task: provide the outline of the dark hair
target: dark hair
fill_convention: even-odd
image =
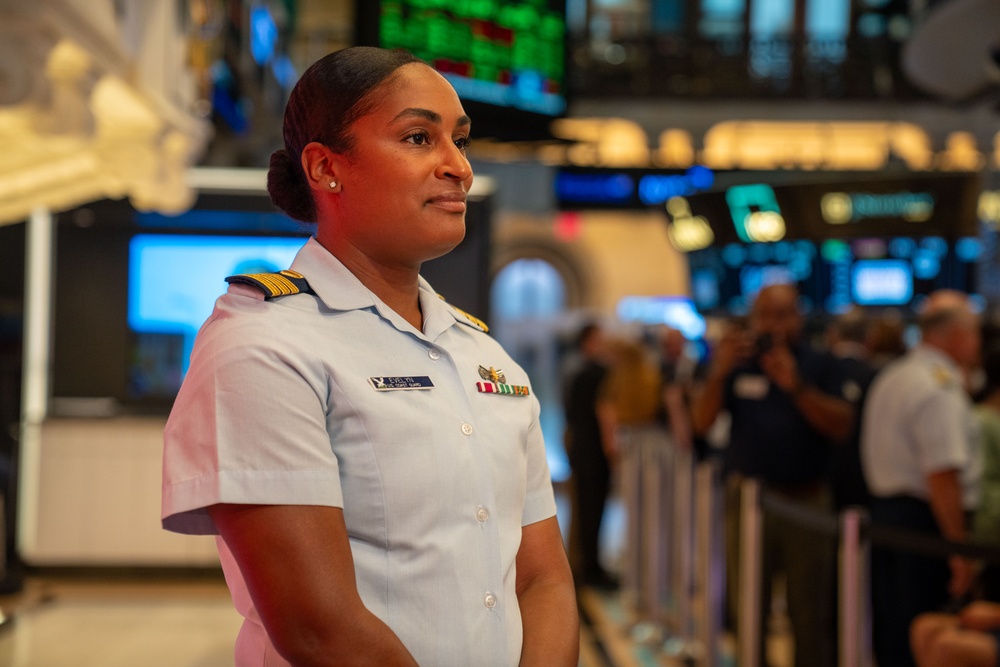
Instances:
[[[963,320],[968,314],[967,310],[957,306],[948,306],[933,309],[919,315],[917,323],[921,331],[925,335],[932,332],[943,330]]]
[[[307,222],[316,222],[315,204],[301,164],[301,151],[309,142],[317,141],[339,152],[350,152],[353,143],[349,130],[354,121],[369,112],[379,99],[373,93],[401,67],[411,63],[427,63],[401,49],[388,50],[375,47],[358,46],[344,49],[328,54],[310,66],[303,74],[291,92],[285,111],[283,123],[284,147],[271,155],[266,187],[273,203],[292,218]]]

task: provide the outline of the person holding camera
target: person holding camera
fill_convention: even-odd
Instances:
[[[691,406],[695,432],[704,435],[724,409],[731,417],[730,438],[724,457],[728,474],[726,530],[728,588],[731,618],[735,621],[739,535],[739,486],[745,477],[759,478],[766,491],[813,508],[830,509],[831,499],[828,477],[832,446],[850,435],[854,409],[842,394],[845,383],[840,364],[830,353],[812,348],[803,338],[804,319],[798,307],[798,292],[792,284],[774,284],[762,288],[753,303],[747,328],[734,328],[725,334],[714,351],[709,371]],[[795,666],[822,667],[835,664],[836,653],[833,634],[834,544],[806,527],[766,514],[764,524],[763,584],[763,616],[770,610],[770,589],[775,574],[784,573],[787,584],[787,605],[795,646]]]

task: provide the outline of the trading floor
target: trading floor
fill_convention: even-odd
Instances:
[[[0,606],[5,616],[0,628],[0,667],[225,667],[233,664],[232,648],[241,620],[232,607],[222,575],[166,575],[158,577],[81,574],[36,574],[28,577],[23,591],[15,595],[0,596]],[[580,667],[672,667],[682,664],[655,645],[634,641],[625,620],[627,616],[616,595],[585,589],[579,594],[582,616]],[[790,664],[787,641],[779,635],[769,645],[773,664],[779,667]],[[732,646],[723,648],[724,656],[732,656]],[[734,664],[731,658],[722,660],[723,667]]]
[[[231,603],[221,572],[156,572],[99,570],[70,572],[36,569],[26,576],[22,592],[0,596],[3,621],[0,625],[0,667],[225,667],[233,664],[232,647],[241,622]],[[581,613],[580,667],[674,667],[684,664],[664,650],[664,641],[644,638],[629,624],[629,613],[616,593],[583,588],[578,597]],[[768,651],[773,667],[791,666],[790,644],[780,608],[771,621]],[[602,535],[603,547],[612,560],[620,546],[623,515],[620,505],[614,501],[608,506],[607,528]],[[720,651],[719,667],[734,666],[735,645],[731,637],[724,637]],[[568,513],[568,502],[562,493],[556,495],[563,523]]]

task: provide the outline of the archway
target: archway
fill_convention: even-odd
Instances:
[[[530,377],[533,389],[541,405],[541,425],[547,448],[547,456],[553,480],[559,482],[568,478],[569,470],[562,441],[564,419],[561,405],[560,362],[557,331],[567,306],[567,282],[553,264],[543,259],[522,257],[509,262],[496,273],[491,288],[492,332],[517,363],[521,365]]]

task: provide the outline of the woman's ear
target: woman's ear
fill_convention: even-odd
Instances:
[[[336,154],[327,146],[318,142],[311,142],[302,149],[301,156],[301,164],[307,180],[312,189],[327,192],[335,192],[339,190],[340,182],[336,173]]]

